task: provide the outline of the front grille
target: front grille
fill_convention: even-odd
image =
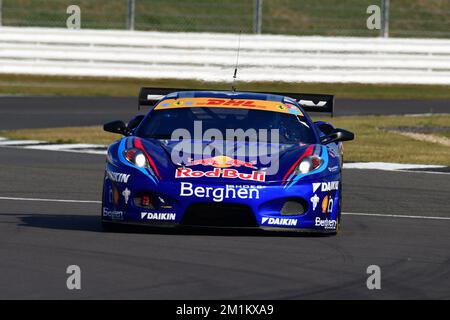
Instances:
[[[198,204],[193,204],[188,207],[180,223],[183,225],[188,225],[218,227],[257,227],[258,225],[254,215],[250,207],[246,205],[239,204],[207,203],[196,203]]]

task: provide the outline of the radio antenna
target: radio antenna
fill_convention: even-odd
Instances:
[[[241,32],[242,34],[241,30],[239,33],[238,42],[238,49],[237,51],[236,62],[233,77],[232,87],[232,91],[234,92],[236,91],[235,84],[235,83],[237,76],[238,69],[239,63],[240,46],[241,40]]]

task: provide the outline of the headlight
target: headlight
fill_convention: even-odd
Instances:
[[[305,157],[300,163],[298,167],[298,171],[303,174],[308,173],[319,168],[323,161],[320,157],[314,156],[308,156],[310,157]]]
[[[137,166],[142,168],[147,167],[148,164],[147,159],[143,152],[141,150],[132,148],[134,149],[129,149],[124,152],[125,153],[124,155],[127,160],[131,163]]]
[[[137,153],[139,154],[136,154],[134,160],[135,164],[139,167],[145,167],[147,165],[147,161],[145,155],[141,153]]]

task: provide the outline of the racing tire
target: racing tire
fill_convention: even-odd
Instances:
[[[102,218],[103,212],[103,208],[102,211],[100,214],[101,224],[101,228],[103,232],[115,232],[120,231],[121,228],[122,227],[117,224],[111,222],[105,221]],[[103,183],[102,194],[102,209],[104,204],[103,201],[105,200],[103,200],[105,188],[105,183]],[[106,176],[106,170],[104,176],[103,182],[105,180]]]

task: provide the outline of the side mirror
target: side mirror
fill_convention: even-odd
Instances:
[[[129,122],[127,126],[127,130],[130,132],[131,132],[138,127],[140,123],[141,123],[145,116],[143,115],[138,115],[129,121]]]
[[[123,121],[117,120],[119,121],[114,121],[104,124],[103,129],[108,132],[124,135],[127,135],[128,133],[127,127]]]
[[[332,133],[328,135],[321,138],[321,142],[325,145],[331,143],[338,142],[349,141],[354,139],[354,133],[351,132],[343,129],[336,128]]]
[[[334,132],[335,128],[330,123],[322,121],[317,121],[313,123],[318,127],[320,131],[326,135],[328,135]]]

